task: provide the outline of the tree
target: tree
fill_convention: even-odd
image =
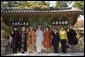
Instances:
[[[35,4],[34,3],[31,7],[35,9],[48,9],[49,8],[49,4],[48,4],[44,1],[36,1]]]
[[[48,9],[49,7],[49,3],[45,1],[1,1],[1,6],[2,10],[4,7],[5,9],[8,8],[12,8],[13,7],[21,9],[27,9],[25,8],[30,9]]]
[[[64,1],[56,1],[56,8],[61,8],[68,7],[67,3]]]
[[[2,21],[2,17],[1,20],[1,39],[8,39],[9,34],[11,30],[11,27],[8,26]]]
[[[49,7],[49,3],[48,3],[44,1],[24,1],[20,2],[21,3],[17,6],[20,8],[24,8],[33,9],[48,9]]]
[[[72,6],[83,10],[84,10],[84,1],[75,1],[74,5]]]
[[[18,3],[18,1],[1,1],[1,9],[5,9],[13,7],[17,7],[16,6]]]
[[[74,1],[64,1],[67,3],[68,7],[72,7],[74,3]]]

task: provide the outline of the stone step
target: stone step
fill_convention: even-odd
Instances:
[[[33,54],[26,53],[24,54],[20,53],[14,54],[9,54],[5,56],[84,56],[84,53],[48,53],[50,54],[46,53],[40,53],[42,54],[38,53],[40,54],[34,52]]]

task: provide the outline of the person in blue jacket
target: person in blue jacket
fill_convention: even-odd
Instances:
[[[59,35],[58,30],[54,29],[52,32],[53,39],[52,40],[52,44],[54,48],[54,53],[58,53],[59,41]]]

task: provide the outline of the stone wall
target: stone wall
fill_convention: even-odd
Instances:
[[[1,40],[1,56],[3,56],[7,54],[7,49],[9,42],[6,38],[6,40],[4,39],[5,40]]]

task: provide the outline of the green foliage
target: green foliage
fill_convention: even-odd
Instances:
[[[12,27],[6,25],[2,20],[1,18],[1,38],[4,39],[8,39],[8,37]]]
[[[80,9],[82,9],[84,10],[84,1],[75,1],[74,5],[72,6]]]
[[[16,7],[17,3],[17,1],[1,1],[1,9],[2,9],[5,8],[3,9],[14,7]]]
[[[4,39],[8,39],[9,34],[3,29],[1,31],[1,38]]]
[[[18,8],[21,9],[19,8],[24,9],[48,9],[49,7],[49,3],[44,1],[3,1],[1,2],[1,6],[2,10],[4,8],[10,7],[8,8],[14,7]]]
[[[65,1],[56,1],[56,8],[61,8],[68,7],[68,6]]]

